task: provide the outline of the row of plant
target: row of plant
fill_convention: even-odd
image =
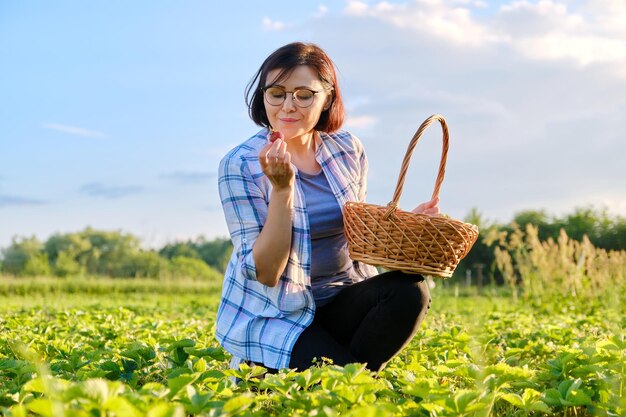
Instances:
[[[291,416],[461,416],[584,415],[617,416],[626,414],[624,379],[626,368],[625,311],[598,301],[592,306],[576,304],[563,305],[564,312],[550,312],[499,298],[453,298],[440,296],[435,288],[433,308],[415,339],[377,375],[356,364],[338,368],[321,357],[318,365],[301,372],[285,370],[275,375],[265,374],[264,368],[243,366],[236,370],[228,369],[229,356],[214,340],[214,317],[218,295],[154,295],[154,304],[135,304],[121,294],[115,301],[106,295],[72,299],[71,303],[52,308],[50,303],[29,308],[5,310],[0,321],[0,415],[83,416],[101,415],[148,416],[218,415]]]
[[[70,277],[63,279],[55,277],[34,277],[30,278],[6,276],[0,276],[0,296],[9,296],[13,295],[24,296],[39,296],[43,297],[54,296],[68,296],[74,294],[85,296],[103,294],[181,294],[197,293],[208,294],[218,294],[221,289],[221,282],[217,280],[201,280],[185,278],[155,280],[142,278],[108,278],[99,276],[87,277]]]

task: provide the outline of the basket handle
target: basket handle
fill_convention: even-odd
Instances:
[[[443,141],[441,159],[437,178],[435,182],[435,187],[431,198],[436,198],[439,194],[441,185],[444,178],[449,142],[449,137],[448,128],[444,117],[438,114],[434,114],[425,120],[414,135],[406,152],[401,168],[396,188],[391,202],[387,204],[388,209],[384,215],[384,219],[388,219],[397,209],[399,200],[401,196],[404,183],[408,169],[410,159],[414,149],[423,133],[434,121],[439,121],[442,127],[443,135]]]

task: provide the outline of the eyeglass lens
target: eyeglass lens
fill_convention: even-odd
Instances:
[[[281,105],[285,100],[288,93],[291,93],[294,101],[297,106],[301,107],[307,107],[311,105],[314,99],[315,92],[308,89],[297,89],[292,92],[288,92],[280,87],[272,87],[265,89],[265,97],[270,105]]]

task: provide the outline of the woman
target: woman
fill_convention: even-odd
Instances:
[[[328,358],[340,365],[356,362],[366,363],[369,370],[378,371],[411,340],[423,320],[430,303],[428,287],[422,276],[393,271],[378,275],[375,268],[350,260],[343,231],[342,207],[348,201],[363,201],[366,194],[367,159],[361,142],[350,133],[339,130],[344,120],[344,109],[333,63],[323,50],[314,44],[292,43],[278,49],[266,59],[248,86],[246,93],[250,116],[263,130],[229,152],[219,164],[219,191],[234,248],[225,276],[221,302],[218,310],[216,336],[225,349],[233,355],[232,368],[244,361],[261,365],[273,370],[286,367],[302,370],[310,366],[314,359]],[[414,211],[434,215],[439,214],[438,201],[434,199],[417,207]],[[270,140],[271,131],[280,132],[278,140]]]

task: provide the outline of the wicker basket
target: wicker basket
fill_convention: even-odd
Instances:
[[[475,225],[442,216],[432,216],[399,210],[397,205],[401,195],[411,155],[419,139],[427,127],[435,121],[440,121],[443,131],[443,146],[441,160],[432,198],[438,196],[444,177],[449,138],[447,125],[442,115],[433,115],[423,122],[411,140],[402,165],[393,199],[386,207],[366,203],[348,202],[344,208],[345,233],[349,246],[350,258],[383,268],[446,278],[451,277],[460,260],[466,256],[478,237],[478,229]]]

